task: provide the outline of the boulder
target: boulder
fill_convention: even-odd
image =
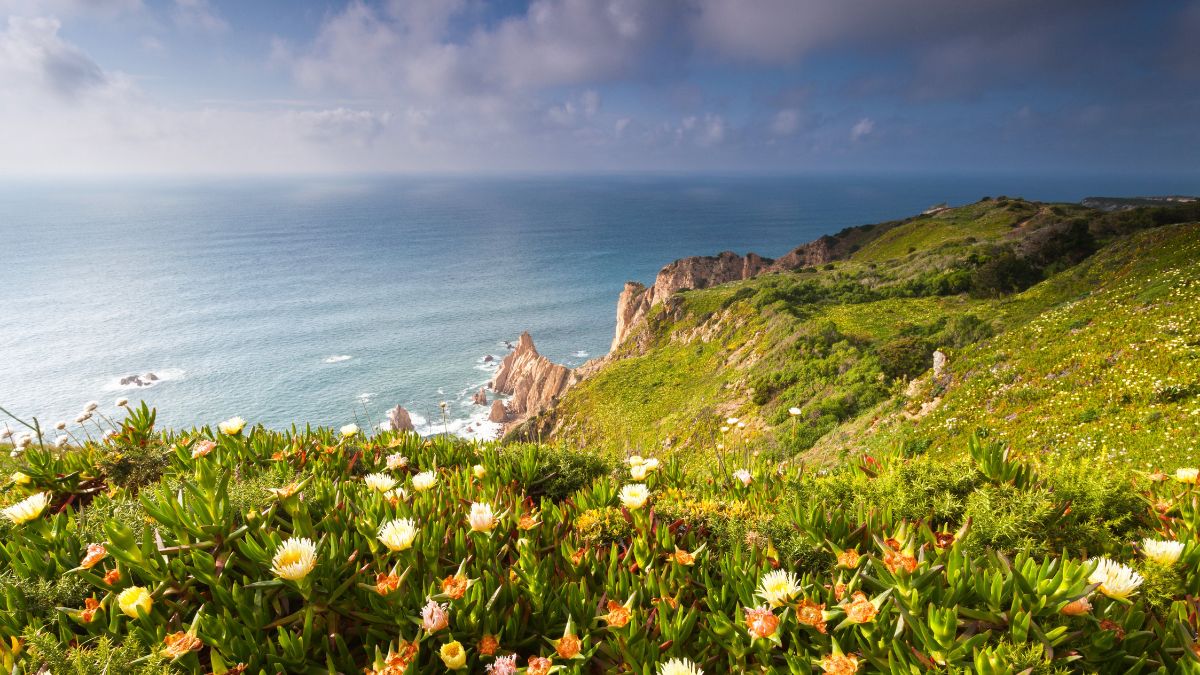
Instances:
[[[473,404],[482,406],[486,406],[488,402],[486,390],[485,388],[481,388],[473,395],[472,400]]]
[[[504,404],[501,400],[497,399],[493,401],[489,417],[489,421],[499,423],[503,423],[507,418],[507,411]]]
[[[933,374],[936,379],[940,379],[943,377],[948,360],[948,358],[946,354],[940,350],[936,350],[933,354],[933,361],[932,366],[933,370]]]

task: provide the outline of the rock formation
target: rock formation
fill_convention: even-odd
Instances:
[[[489,421],[497,423],[502,423],[506,421],[507,417],[507,411],[502,401],[498,399],[495,399],[492,404],[491,410],[489,414]]]
[[[133,385],[140,387],[151,386],[160,379],[155,373],[151,372],[144,375],[132,375],[121,378],[120,383],[122,386]]]
[[[392,431],[414,431],[414,426],[409,413],[402,406],[399,405],[387,412],[388,425]]]
[[[512,395],[505,408],[515,424],[538,414],[556,402],[558,398],[574,381],[571,369],[551,361],[538,353],[529,334],[525,332],[521,336],[514,350],[503,358],[492,382],[492,389],[498,393]],[[492,416],[498,411],[493,403]]]
[[[472,400],[473,404],[482,406],[486,406],[488,402],[486,390],[485,388],[481,388],[473,395]]]

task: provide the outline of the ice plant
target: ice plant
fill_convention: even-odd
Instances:
[[[1178,561],[1185,547],[1184,542],[1156,540],[1145,538],[1142,543],[1143,555],[1149,560],[1164,566],[1172,566]]]
[[[747,629],[752,639],[769,639],[775,635],[779,624],[779,618],[768,607],[745,608]]]
[[[216,446],[216,444],[209,440],[205,439],[196,442],[193,446],[191,457],[195,459],[208,455]]]
[[[1174,475],[1176,480],[1183,483],[1196,484],[1200,478],[1200,469],[1196,468],[1178,468]]]
[[[139,615],[139,610],[148,614],[152,608],[153,601],[149,592],[145,587],[139,586],[133,586],[122,591],[117,597],[117,602],[119,607],[123,613],[132,618],[137,618]]]
[[[4,509],[2,514],[16,525],[21,525],[29,522],[39,517],[48,505],[49,493],[42,492],[33,495]]]
[[[397,483],[396,479],[384,473],[373,473],[365,476],[364,480],[367,486],[372,490],[377,492],[384,493],[392,489]]]
[[[87,545],[86,553],[79,566],[88,570],[98,564],[101,560],[107,556],[107,552],[106,548],[103,544],[94,543]]]
[[[1069,616],[1079,616],[1090,612],[1092,606],[1086,597],[1081,597],[1064,605],[1060,611],[1063,614]]]
[[[460,573],[446,577],[441,583],[442,593],[452,600],[462,599],[470,585],[470,580],[460,572]]]
[[[447,627],[449,623],[448,605],[443,603],[438,603],[434,600],[430,599],[423,609],[421,615],[422,619],[421,624],[422,628],[427,632],[431,633],[436,632]]]
[[[412,485],[414,489],[419,492],[424,492],[434,487],[437,481],[437,475],[432,471],[427,471],[416,474],[412,478]]]
[[[621,628],[627,625],[631,619],[632,615],[631,608],[634,596],[631,596],[624,605],[612,600],[608,601],[607,606],[608,613],[599,617],[606,622],[610,628]]]
[[[456,641],[452,641],[443,645],[439,651],[439,656],[448,670],[459,670],[465,667],[466,663],[466,654],[460,642]]]
[[[499,647],[499,642],[497,637],[491,634],[484,634],[478,643],[477,650],[481,656],[494,656]]]
[[[630,510],[636,510],[642,508],[648,500],[649,496],[649,491],[644,484],[635,483],[626,485],[620,490],[620,500],[623,506]]]
[[[672,658],[665,663],[659,665],[658,670],[658,675],[703,675],[703,670],[691,661],[687,659]]]
[[[763,575],[756,595],[764,600],[772,607],[779,607],[794,599],[802,590],[798,579],[795,574],[784,570],[775,570]]]
[[[389,573],[381,573],[377,574],[375,588],[376,592],[382,595],[387,595],[398,589],[400,584],[400,577],[393,572]]]
[[[563,659],[572,659],[581,657],[582,646],[582,642],[575,632],[572,619],[569,615],[562,637],[556,640],[550,641],[558,656]]]
[[[418,531],[412,519],[395,519],[385,523],[379,528],[378,535],[381,542],[391,551],[396,552],[410,549]]]
[[[479,532],[490,533],[495,527],[497,523],[497,518],[492,509],[491,505],[487,503],[473,502],[467,520],[472,532]]]
[[[855,624],[859,624],[872,622],[878,613],[878,608],[877,604],[868,599],[862,591],[857,591],[852,594],[851,602],[845,607],[846,621]]]
[[[167,635],[164,639],[164,648],[160,651],[160,655],[169,659],[174,659],[179,658],[191,652],[200,650],[203,646],[203,642],[194,635],[182,631]]]
[[[350,438],[360,434],[360,429],[357,424],[351,423],[341,427],[339,431],[343,438]]]
[[[858,671],[859,667],[859,659],[854,654],[831,654],[822,658],[819,663],[820,666],[824,672],[830,675],[852,675]]]
[[[1137,591],[1138,587],[1143,583],[1143,578],[1129,567],[1106,558],[1100,558],[1096,568],[1089,577],[1089,583],[1099,583],[1100,592],[1112,599],[1121,600],[1126,600]]]
[[[279,577],[287,580],[296,581],[303,579],[313,570],[316,564],[316,544],[308,538],[289,538],[280,544],[272,561],[272,570]]]
[[[795,608],[797,620],[800,624],[809,626],[821,633],[827,633],[827,626],[825,618],[825,605],[808,599],[803,599]]]
[[[220,432],[226,435],[237,435],[241,433],[246,424],[245,420],[239,416],[235,416],[218,424],[218,428]]]
[[[487,470],[483,465],[479,464],[475,464],[472,470],[474,477],[481,480],[487,475]]]
[[[751,484],[753,477],[749,471],[743,468],[737,470],[733,473],[733,477],[743,484],[742,485],[747,487]]]
[[[536,656],[531,656],[528,660],[528,665],[526,671],[527,675],[549,675],[553,664],[551,658]]]
[[[857,567],[860,561],[860,555],[855,549],[847,549],[837,555],[837,564],[841,567],[849,569],[853,569]]]
[[[394,453],[386,457],[386,465],[389,470],[394,470],[406,467],[408,463],[408,458],[399,453]]]
[[[517,657],[516,654],[498,657],[494,662],[486,667],[486,673],[489,675],[516,675],[518,669],[517,664]]]

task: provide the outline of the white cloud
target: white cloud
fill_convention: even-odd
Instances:
[[[347,142],[363,147],[370,145],[384,130],[391,118],[389,113],[377,113],[366,110],[357,110],[340,107],[335,109],[288,112],[289,122],[295,126],[304,138],[323,143],[343,143]]]
[[[862,118],[852,126],[850,133],[850,141],[856,142],[873,133],[875,128],[875,122],[869,118]]]
[[[175,7],[172,14],[175,23],[180,29],[211,33],[219,33],[228,30],[229,25],[210,4],[207,0],[175,0]]]
[[[27,95],[51,94],[62,99],[72,100],[113,85],[114,78],[102,70],[98,64],[82,51],[61,39],[58,34],[62,24],[55,18],[25,18],[10,16],[4,31],[0,35],[0,86],[10,95],[21,91]]]

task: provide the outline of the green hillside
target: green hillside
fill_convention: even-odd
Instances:
[[[1000,198],[853,232],[859,243],[848,257],[825,266],[682,293],[655,308],[648,319],[598,371],[571,389],[557,407],[517,432],[518,436],[554,438],[598,449],[682,452],[689,462],[708,462],[721,449],[732,452],[749,444],[777,459],[799,455],[823,463],[866,448],[903,446],[916,453],[931,445],[958,448],[972,432],[997,435],[1019,450],[1160,463],[1190,451],[1182,439],[1195,437],[1200,423],[1200,365],[1196,328],[1185,317],[1200,315],[1198,225],[1167,223],[1198,219],[1188,208],[1141,209],[1114,214],[1068,205]],[[948,373],[935,383],[929,371],[937,348],[949,356]],[[744,424],[721,431],[730,416]]]

